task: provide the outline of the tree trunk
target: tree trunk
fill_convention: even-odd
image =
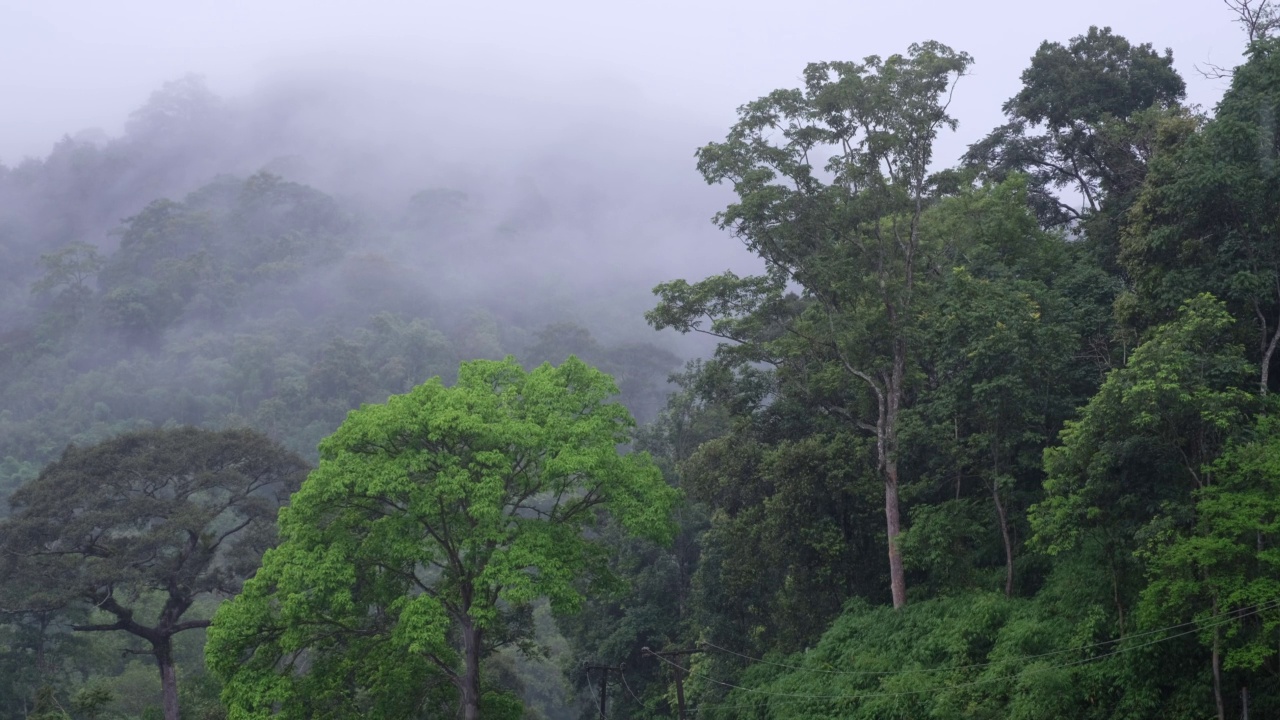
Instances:
[[[172,637],[166,636],[152,643],[153,651],[159,669],[162,688],[162,694],[163,712],[165,720],[179,720],[179,711],[176,669],[172,655]]]
[[[1213,646],[1212,651],[1212,660],[1213,682],[1217,713],[1218,720],[1225,720],[1225,707],[1222,693],[1221,674],[1220,635],[1220,629],[1215,629]]]
[[[891,457],[886,460],[885,469],[885,505],[892,601],[895,609],[901,609],[906,603],[906,589],[904,568],[898,540],[901,532],[897,461]]]
[[[461,690],[464,720],[480,720],[480,663],[482,631],[475,627],[471,618],[466,618],[463,623],[464,662],[465,666],[460,690]]]
[[[1109,564],[1113,590],[1113,599],[1116,608],[1118,625],[1122,636],[1125,631],[1125,609],[1121,597],[1119,586],[1119,572],[1116,566],[1116,561],[1114,555],[1114,549],[1109,543],[1106,548],[1106,552],[1109,558]]]
[[[1269,373],[1273,355],[1280,340],[1280,326],[1278,326],[1276,331],[1271,337],[1270,341],[1265,347],[1263,356],[1260,366],[1261,371],[1260,376],[1261,394],[1266,395],[1269,390]]]
[[[40,613],[38,616],[39,630],[36,641],[35,656],[35,663],[38,675],[42,683],[49,684],[49,678],[52,670],[46,662],[46,651],[47,630],[51,620],[51,615],[47,613]]]
[[[899,543],[901,528],[899,490],[899,469],[897,463],[897,416],[901,406],[906,372],[907,352],[905,340],[899,338],[895,341],[892,373],[886,385],[881,414],[880,429],[881,436],[880,452],[885,474],[886,525],[889,553],[891,591],[894,608],[899,609],[906,605],[906,592],[905,573]],[[891,309],[889,315],[893,318],[895,312]]]
[[[1006,597],[1012,597],[1014,581],[1014,551],[1006,511],[1000,497],[998,479],[992,478],[992,486],[993,497],[998,516],[1006,558],[1006,574],[1005,591]]]

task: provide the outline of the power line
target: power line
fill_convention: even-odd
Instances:
[[[700,644],[712,649],[742,658],[754,663],[764,664],[790,670],[809,673],[845,676],[886,676],[910,674],[947,673],[965,670],[985,668],[994,665],[1011,662],[1024,662],[1076,652],[1081,652],[1143,637],[1199,625],[1207,621],[1222,617],[1239,615],[1240,610],[1231,610],[1208,616],[1201,620],[1194,620],[1179,624],[1124,636],[1106,641],[1033,655],[1014,657],[974,664],[942,668],[924,668],[888,671],[848,671],[823,669],[773,661],[748,655],[703,640]],[[1280,605],[1280,598],[1256,606],[1250,610],[1249,615],[1271,609]]]
[[[1218,617],[1229,614],[1234,616],[1168,636],[1130,647],[1123,647],[1101,655],[1061,664],[1027,670],[1016,673],[955,684],[908,691],[849,694],[817,695],[798,693],[772,692],[756,688],[749,688],[722,681],[684,667],[664,657],[657,656],[663,661],[694,677],[698,677],[723,687],[769,697],[791,698],[775,704],[785,704],[810,701],[859,700],[876,698],[897,697],[960,689],[1019,678],[1029,674],[1038,674],[1082,665],[1165,642],[1210,628],[1215,628],[1229,623],[1237,618],[1255,614],[1268,607],[1278,604],[1280,600],[1273,600],[1244,612],[1236,611],[1209,617]],[[695,713],[702,709],[727,709],[756,707],[752,705],[700,705],[692,709]],[[962,666],[950,669],[951,671],[988,666],[996,663],[987,663],[983,665]],[[1195,623],[1185,623],[1164,629],[1176,629]],[[912,671],[901,671],[896,675],[911,675]],[[1126,639],[1160,631],[1149,631]],[[1016,662],[1017,657],[999,662]]]
[[[585,673],[587,682],[591,692],[591,697],[598,710],[601,718],[605,717],[604,709],[600,704],[599,700],[596,695],[595,687],[591,680],[589,671]]]
[[[630,687],[625,677],[625,673],[620,671],[620,678],[625,688],[638,705],[643,706],[643,702]]]
[[[651,655],[664,660],[670,657],[682,657],[703,652],[701,649],[693,648],[654,652],[646,646],[641,649],[643,655]],[[677,696],[677,712],[679,720],[686,720],[686,705],[683,684],[684,675],[677,671],[675,679]],[[677,667],[681,667],[673,663]]]

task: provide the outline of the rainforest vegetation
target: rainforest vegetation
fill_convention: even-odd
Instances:
[[[66,138],[48,155],[0,171],[0,718],[707,718],[1280,718],[1280,125],[1280,17],[1268,3],[1234,2],[1248,47],[1239,67],[1213,69],[1229,87],[1214,109],[1189,106],[1170,52],[1100,27],[1038,48],[997,126],[956,159],[936,156],[975,58],[934,41],[889,56],[808,64],[794,86],[745,102],[722,139],[696,149],[696,173],[727,192],[716,241],[746,246],[760,271],[666,279],[639,305],[632,289],[548,278],[530,258],[567,252],[552,232],[565,210],[535,191],[503,203],[448,186],[373,201],[311,182],[297,157],[260,158],[235,175],[211,160],[234,149],[227,128],[253,126],[192,76],[167,84],[133,115],[122,138]],[[504,300],[468,288],[502,276]]]

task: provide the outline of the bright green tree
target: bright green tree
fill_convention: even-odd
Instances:
[[[463,363],[456,385],[447,388],[438,377],[380,405],[364,405],[321,445],[321,461],[280,519],[283,544],[265,556],[262,568],[240,596],[217,612],[206,651],[211,669],[225,681],[224,698],[234,716],[332,717],[350,713],[406,716],[441,703],[440,680],[455,687],[465,718],[497,716],[501,696],[481,693],[481,661],[495,646],[525,639],[512,620],[538,598],[548,598],[555,610],[577,609],[589,581],[608,581],[607,553],[585,533],[609,512],[629,531],[660,540],[671,536],[670,514],[677,496],[645,453],[620,454],[635,422],[621,405],[606,400],[618,391],[610,377],[572,357],[557,368],[546,364],[526,373],[512,358]]]

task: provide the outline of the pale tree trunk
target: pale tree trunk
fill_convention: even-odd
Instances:
[[[172,639],[168,635],[152,643],[153,651],[161,677],[163,713],[165,720],[179,720],[179,709],[176,670],[172,654]]]
[[[482,632],[469,617],[463,620],[464,661],[465,665],[460,687],[462,699],[463,713],[464,720],[480,720],[480,663]]]
[[[1280,327],[1277,327],[1276,332],[1272,334],[1270,341],[1265,345],[1260,371],[1260,376],[1261,394],[1266,395],[1269,390],[1269,373],[1273,355],[1280,340]]]
[[[896,610],[906,605],[906,591],[905,574],[899,540],[902,531],[899,486],[899,473],[896,454],[897,439],[896,430],[897,411],[900,401],[900,386],[891,378],[886,382],[878,383],[867,373],[846,364],[852,374],[866,382],[876,396],[878,408],[877,422],[874,426],[859,422],[858,427],[867,430],[873,430],[876,439],[877,459],[885,486],[885,512],[892,602]]]
[[[1222,693],[1221,674],[1220,629],[1215,629],[1214,636],[1214,641],[1212,651],[1212,660],[1213,682],[1217,713],[1218,720],[1225,720],[1225,707]]]
[[[998,516],[1006,558],[1006,572],[1005,593],[1007,597],[1012,597],[1014,581],[1014,550],[1006,511],[1000,497],[998,480],[992,479],[992,489],[993,497]]]
[[[899,540],[902,531],[899,489],[899,471],[897,461],[897,418],[903,393],[903,384],[905,379],[906,353],[905,343],[899,339],[895,344],[893,368],[886,389],[881,424],[880,454],[885,476],[885,505],[892,602],[896,610],[906,605],[906,590],[905,573]]]
[[[999,486],[1000,468],[998,445],[992,444],[992,474],[990,486],[997,515],[1006,557],[1006,572],[1005,591],[1006,597],[1012,597],[1014,578],[1014,551],[1006,509],[1001,499]]]
[[[906,605],[906,588],[904,567],[899,544],[901,528],[897,462],[893,459],[888,459],[885,470],[885,505],[892,601],[896,610]]]
[[[867,373],[851,368],[851,372],[866,382],[876,395],[878,408],[877,420],[874,427],[859,423],[860,428],[874,430],[879,468],[882,473],[885,486],[885,512],[892,602],[895,609],[903,607],[906,602],[905,574],[898,537],[902,533],[899,491],[899,473],[896,454],[896,418],[900,391],[891,378],[882,385],[874,381]]]

